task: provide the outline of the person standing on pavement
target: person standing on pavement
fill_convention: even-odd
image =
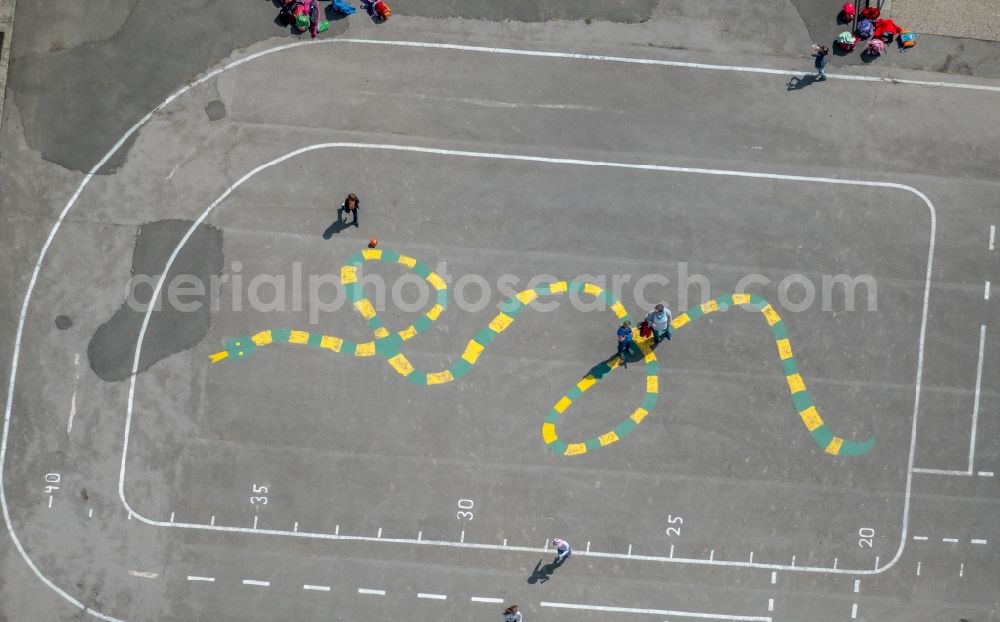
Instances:
[[[353,216],[353,224],[355,227],[359,227],[359,217],[360,201],[355,193],[349,193],[346,198],[339,211],[345,212],[349,215]],[[342,215],[338,219],[342,220]]]
[[[504,617],[504,622],[522,622],[523,615],[518,611],[518,605],[513,605],[506,608],[503,613]]]
[[[551,546],[556,549],[556,557],[554,561],[558,564],[562,564],[572,553],[572,550],[568,542],[559,538],[554,538],[551,542]]]
[[[626,320],[621,325],[617,331],[618,349],[617,353],[625,369],[627,369],[626,354],[631,354],[633,343],[633,339],[632,330],[630,322]]]
[[[654,345],[659,344],[663,338],[670,340],[672,339],[671,323],[672,317],[670,310],[662,303],[656,305],[653,311],[647,315],[646,321],[652,330],[652,334],[654,341]]]
[[[819,81],[825,81],[826,79],[825,73],[826,63],[826,57],[829,53],[829,48],[826,46],[821,46],[817,44],[813,44],[813,55],[815,58],[815,67],[817,71]]]

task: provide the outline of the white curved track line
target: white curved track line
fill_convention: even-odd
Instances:
[[[232,533],[265,534],[329,540],[386,542],[506,551],[538,551],[534,548],[472,543],[405,539],[394,539],[294,531],[256,529],[226,526],[159,521],[147,518],[131,507],[125,495],[124,486],[136,382],[143,341],[152,313],[171,268],[187,241],[210,213],[244,183],[257,174],[297,156],[314,151],[335,148],[379,150],[428,154],[442,156],[527,162],[552,165],[572,165],[663,172],[682,173],[881,188],[907,191],[921,199],[929,210],[931,221],[918,356],[911,441],[907,461],[907,472],[900,543],[894,556],[885,565],[871,569],[834,568],[656,556],[590,552],[577,553],[594,557],[793,571],[859,575],[879,574],[894,566],[903,553],[907,539],[914,456],[931,277],[936,235],[936,209],[926,195],[913,187],[897,183],[751,172],[732,170],[614,162],[509,154],[479,152],[377,143],[336,142],[314,144],[291,151],[254,168],[237,180],[203,211],[174,249],[162,270],[146,311],[138,337],[131,376],[118,487],[120,500],[128,512],[144,523],[159,527],[198,529]]]
[[[6,498],[6,489],[3,481],[13,400],[26,315],[42,264],[54,239],[66,217],[92,178],[128,140],[158,112],[191,89],[212,79],[230,69],[271,54],[307,45],[337,43],[352,43],[465,51],[488,53],[599,61],[787,75],[798,75],[802,73],[762,68],[724,66],[645,59],[496,48],[420,42],[355,39],[325,39],[290,43],[259,51],[221,66],[179,88],[127,130],[103,157],[86,174],[59,215],[44,243],[32,272],[19,315],[11,366],[0,446],[0,503],[6,530],[16,549],[33,573],[46,585],[72,605],[97,618],[111,622],[125,622],[90,608],[57,586],[42,573],[27,554],[13,527]],[[895,187],[913,192],[922,198],[931,210],[932,222],[931,247],[928,258],[927,286],[924,297],[924,313],[921,326],[916,393],[918,403],[922,372],[923,348],[926,327],[929,286],[936,226],[936,215],[933,205],[921,192],[907,186],[860,181],[859,185]],[[932,82],[860,76],[827,75],[832,78],[880,82],[892,82],[925,86],[939,86],[1000,92],[1000,87],[956,83]],[[917,405],[915,404],[904,508],[903,543],[907,526],[916,433]],[[730,171],[711,174],[737,174],[749,177],[765,175]],[[904,543],[900,547],[890,565],[895,563],[901,555]],[[837,180],[815,179],[824,183],[844,183]],[[708,172],[707,169],[676,169],[694,172]],[[778,176],[779,179],[793,179],[795,176]],[[156,523],[140,517],[145,522]],[[130,404],[133,392],[130,388]]]

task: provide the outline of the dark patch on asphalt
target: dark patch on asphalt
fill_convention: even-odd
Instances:
[[[145,335],[138,371],[143,372],[159,361],[195,346],[207,335],[211,322],[210,278],[221,273],[223,265],[223,235],[220,229],[203,224],[198,226],[174,261],[159,300],[158,309],[153,311]],[[88,357],[92,370],[105,381],[120,381],[128,378],[131,372],[136,344],[145,313],[141,305],[147,304],[157,279],[174,249],[194,222],[183,220],[164,220],[143,225],[137,234],[132,266],[132,283],[153,282],[149,284],[136,285],[134,299],[140,304],[135,308],[126,300],[110,319],[96,330],[88,346]],[[178,301],[183,303],[198,302],[196,310],[181,310],[167,300],[167,285],[179,275],[191,275],[205,286],[203,295],[186,295]]]
[[[213,100],[206,105],[205,110],[208,119],[212,122],[220,120],[226,116],[226,109],[224,103],[220,100]]]
[[[66,330],[72,327],[73,323],[72,319],[68,316],[64,315],[60,315],[55,318],[55,323],[56,327],[60,330]]]

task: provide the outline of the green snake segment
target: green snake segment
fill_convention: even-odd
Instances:
[[[213,363],[227,359],[246,360],[257,348],[277,343],[298,344],[361,357],[381,356],[402,376],[416,385],[438,385],[454,381],[468,373],[491,342],[514,322],[516,317],[537,297],[573,292],[589,295],[602,300],[621,322],[630,318],[624,306],[601,287],[586,281],[560,281],[521,291],[500,306],[500,311],[487,326],[470,340],[460,358],[447,369],[430,373],[417,370],[401,351],[402,344],[431,327],[448,305],[448,290],[445,281],[425,264],[413,258],[388,249],[366,249],[351,256],[341,268],[340,278],[348,297],[373,332],[374,341],[356,343],[339,337],[289,329],[264,330],[252,336],[227,340],[225,350],[210,355]],[[798,371],[784,323],[766,299],[753,294],[732,294],[719,297],[689,309],[674,318],[671,324],[675,332],[697,319],[718,311],[740,306],[759,311],[771,329],[794,407],[818,447],[835,456],[858,456],[866,454],[874,444],[874,436],[859,442],[834,435],[822,419],[810,396]],[[654,409],[660,392],[659,364],[653,351],[651,338],[642,338],[634,328],[635,342],[643,356],[646,374],[645,393],[641,404],[625,419],[605,433],[581,442],[569,442],[560,438],[557,432],[559,419],[573,403],[620,364],[617,356],[598,364],[556,403],[542,424],[541,433],[543,441],[552,452],[566,456],[580,455],[612,444],[628,436]],[[378,261],[403,265],[422,278],[436,291],[436,301],[432,308],[405,329],[392,333],[383,325],[371,301],[365,297],[357,273],[365,261]]]

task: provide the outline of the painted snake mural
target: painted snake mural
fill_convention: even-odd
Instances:
[[[425,264],[413,258],[388,249],[365,249],[351,256],[341,268],[340,278],[348,297],[373,332],[373,341],[357,343],[338,337],[291,329],[270,329],[251,335],[227,340],[224,350],[210,355],[213,364],[228,359],[244,360],[261,347],[277,343],[297,344],[360,357],[380,356],[403,377],[416,385],[437,385],[455,381],[469,372],[492,341],[512,324],[525,307],[539,297],[576,292],[602,299],[620,321],[631,319],[623,305],[610,294],[595,284],[583,281],[560,281],[521,291],[501,305],[499,314],[468,342],[461,356],[447,369],[430,372],[418,371],[401,351],[404,343],[431,327],[448,305],[448,290],[445,281]],[[758,311],[771,329],[794,407],[816,445],[833,456],[858,456],[866,454],[874,445],[874,436],[862,441],[853,441],[833,434],[820,416],[799,373],[783,321],[766,299],[753,294],[732,294],[719,297],[680,313],[671,322],[675,332],[692,322],[714,312],[740,306]],[[651,347],[652,339],[640,337],[636,329],[635,342],[643,356],[646,375],[645,393],[641,403],[630,415],[605,433],[583,441],[570,442],[559,437],[557,427],[561,417],[571,405],[619,364],[617,356],[596,365],[572,388],[556,402],[542,424],[541,435],[546,446],[555,453],[567,456],[582,455],[626,438],[654,410],[660,391],[659,364]],[[405,329],[392,333],[384,326],[370,300],[365,297],[357,276],[358,270],[366,260],[404,265],[422,278],[436,291],[436,301],[432,308]]]

